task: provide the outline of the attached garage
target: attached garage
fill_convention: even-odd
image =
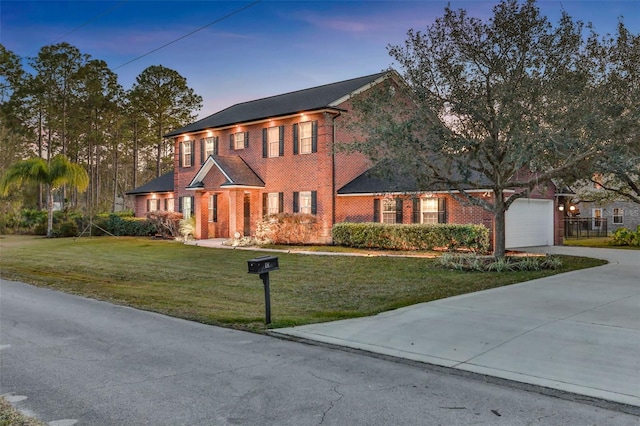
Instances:
[[[511,248],[535,246],[548,246],[554,244],[554,213],[553,200],[529,199],[517,199],[506,212],[505,226],[506,236],[506,248]]]

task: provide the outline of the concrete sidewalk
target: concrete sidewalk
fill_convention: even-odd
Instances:
[[[273,334],[336,345],[459,369],[632,405],[640,406],[640,251],[562,247],[537,247],[524,250],[603,258],[611,263],[597,268],[567,273],[514,285],[407,307],[370,317],[273,330]]]

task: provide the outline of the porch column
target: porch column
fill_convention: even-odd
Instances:
[[[229,237],[233,238],[235,233],[237,230],[237,223],[236,210],[237,202],[238,198],[236,190],[230,190],[229,193],[228,214],[229,226]]]
[[[208,192],[196,192],[194,198],[194,214],[196,223],[195,226],[195,239],[208,239]]]

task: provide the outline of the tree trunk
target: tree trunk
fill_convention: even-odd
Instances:
[[[506,251],[505,212],[506,212],[504,200],[504,195],[502,189],[495,192],[494,211],[494,256],[497,258],[504,258]]]
[[[48,214],[47,235],[48,239],[53,237],[53,191],[50,185],[47,185],[47,206]]]

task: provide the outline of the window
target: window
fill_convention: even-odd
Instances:
[[[426,198],[421,200],[421,223],[438,223],[438,198]]]
[[[218,145],[217,147],[218,137],[209,137],[201,140],[201,160],[203,164],[209,156],[218,154]]]
[[[183,218],[190,218],[193,212],[192,209],[192,197],[186,196],[188,197],[182,197],[182,208]]]
[[[613,211],[613,224],[623,224],[623,209],[621,208],[614,208]]]
[[[594,209],[592,209],[593,217],[592,221],[592,225],[593,229],[600,229],[602,224],[602,209],[598,208]]]
[[[193,156],[193,151],[194,141],[186,141],[180,143],[180,167],[190,167],[194,165]]]
[[[396,200],[388,198],[383,199],[382,208],[383,208],[382,213],[382,223],[391,224],[396,223]]]
[[[267,129],[268,157],[275,157],[279,156],[279,127],[272,127]]]
[[[305,191],[301,192],[293,192],[293,213],[317,214],[317,191]]]
[[[263,158],[272,157],[284,156],[284,126],[276,126],[278,127],[263,128]]]
[[[441,223],[447,223],[446,212],[446,197],[431,197],[429,198],[417,198],[413,199],[413,216],[412,223],[419,223],[432,224]]]
[[[294,154],[307,154],[317,152],[317,121],[308,121],[310,122],[305,122],[294,124],[293,128],[294,150]]]
[[[238,150],[243,149],[248,147],[249,139],[248,132],[237,132],[230,135],[230,150]]]
[[[273,215],[283,212],[283,206],[284,194],[281,192],[274,193],[263,193],[263,216]]]
[[[208,221],[211,222],[217,222],[218,220],[217,214],[218,194],[213,194],[209,196],[208,205]]]
[[[147,212],[156,211],[160,210],[160,200],[158,199],[147,199]]]
[[[166,211],[173,212],[174,210],[174,199],[172,198],[168,198],[164,199],[164,210]]]
[[[373,221],[391,224],[398,223],[403,223],[403,201],[399,198],[385,198],[381,199],[373,199],[374,204]]]

